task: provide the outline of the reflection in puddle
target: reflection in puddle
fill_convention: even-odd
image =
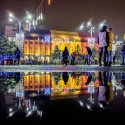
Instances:
[[[36,112],[39,117],[43,117],[44,104],[49,102],[51,105],[51,101],[55,101],[63,100],[64,101],[62,105],[68,100],[66,99],[74,100],[75,98],[75,100],[79,106],[84,107],[89,110],[92,110],[93,105],[94,106],[100,108],[112,107],[112,101],[113,103],[115,97],[124,97],[125,95],[124,89],[125,83],[125,73],[99,72],[81,72],[83,73],[77,72],[41,72],[37,73],[33,72],[24,73],[14,72],[16,73],[8,72],[4,72],[6,73],[1,72],[0,75],[0,84],[1,82],[0,89],[1,95],[3,95],[3,100],[0,101],[5,100],[3,105],[5,105],[5,107],[9,113],[7,116],[12,117],[17,110],[17,109],[21,109],[25,112],[25,116],[28,117],[34,113],[32,112]]]

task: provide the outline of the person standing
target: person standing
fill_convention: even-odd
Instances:
[[[121,66],[122,65],[125,65],[125,42],[124,42],[121,50],[122,62]]]
[[[114,34],[112,32],[112,28],[108,28],[107,31],[109,34],[109,41],[108,50],[108,54],[107,58],[108,66],[111,66],[112,62],[112,49],[114,37]]]
[[[9,65],[9,55],[10,54],[6,53],[6,65]]]
[[[75,59],[76,55],[75,50],[72,54],[73,62],[72,64],[74,65],[75,63]]]
[[[67,65],[68,62],[69,52],[66,46],[65,48],[62,55],[63,57],[63,63]]]
[[[86,47],[88,55],[87,53],[87,64],[90,65],[91,64],[91,60],[92,52],[90,47]]]
[[[0,57],[0,64],[3,65],[4,65],[4,54],[1,54]]]
[[[70,64],[73,65],[73,58],[71,53],[69,57],[70,61]]]
[[[107,27],[105,26],[104,25],[98,35],[98,39],[99,49],[99,66],[102,66],[101,59],[102,61],[102,56],[105,56],[103,58],[104,66],[107,66],[107,61],[106,60],[108,53],[107,48],[108,50],[109,40],[109,33],[107,31]]]
[[[14,64],[15,66],[16,62],[17,62],[19,66],[20,61],[20,58],[21,54],[20,50],[17,48],[14,54],[15,54],[15,59]]]

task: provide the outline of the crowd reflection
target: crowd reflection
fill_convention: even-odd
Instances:
[[[10,101],[11,103],[14,98],[15,100],[16,98],[17,108],[21,108],[26,110],[26,112],[28,112],[27,116],[29,116],[30,115],[32,111],[36,111],[41,117],[42,114],[41,109],[39,112],[36,101],[40,101],[51,100],[55,99],[54,100],[62,98],[64,99],[68,97],[71,98],[82,99],[79,104],[83,106],[83,101],[86,102],[88,108],[89,108],[88,103],[92,104],[91,105],[95,104],[99,104],[100,107],[105,107],[108,105],[112,104],[113,98],[118,95],[118,91],[123,91],[123,96],[125,96],[125,72],[121,73],[103,72],[60,72],[53,73],[49,72],[31,73],[26,73],[14,72],[16,73],[8,72],[1,72],[0,75],[0,80],[1,84],[0,88],[1,92],[2,93],[6,96],[11,95],[13,95],[13,99]]]

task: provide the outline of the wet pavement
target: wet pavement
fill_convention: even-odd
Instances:
[[[108,71],[95,71],[87,72],[83,71],[80,72],[76,71],[74,72],[70,71],[54,72],[48,70],[47,72],[42,71],[38,72],[38,71],[34,72],[28,71],[30,72],[0,72],[0,121],[4,121],[4,123],[15,124],[28,124],[32,125],[50,124],[80,124],[82,121],[82,124],[113,124],[117,123],[121,124],[124,120],[125,112],[125,72],[121,71],[116,72]]]
[[[62,70],[65,71],[79,71],[77,72],[87,71],[91,72],[92,71],[111,71],[116,72],[121,71],[125,71],[125,66],[119,65],[106,66],[90,65],[72,65],[74,66],[70,65],[66,66],[58,65],[21,65],[17,66],[19,65],[12,66],[12,65],[7,66],[3,65],[5,66],[0,66],[0,71],[9,72],[28,72],[30,70],[31,72],[35,72],[38,71],[38,72],[42,70],[43,71],[47,71],[47,70],[51,72],[61,72]]]

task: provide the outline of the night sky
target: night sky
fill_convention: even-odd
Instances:
[[[105,19],[107,20],[107,24],[106,25],[113,28],[113,32],[117,35],[118,35],[119,39],[123,39],[123,35],[125,32],[125,0],[52,0],[52,2],[51,6],[48,6],[46,1],[43,6],[44,21],[42,23],[42,28],[47,29],[65,30],[70,31],[76,31],[76,30],[80,25],[83,21],[86,22],[91,18],[93,19],[93,23],[95,26],[99,25],[99,23]],[[0,0],[0,24],[4,24],[7,23],[7,10],[9,10],[15,13],[16,16],[21,17],[25,15],[25,10],[27,10],[33,13],[41,1],[42,0]]]

